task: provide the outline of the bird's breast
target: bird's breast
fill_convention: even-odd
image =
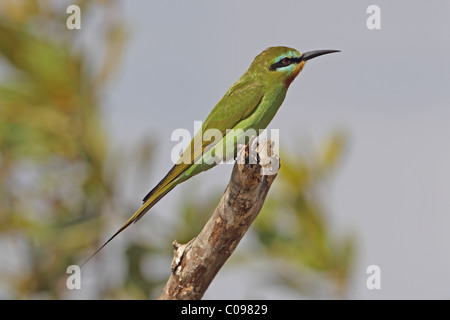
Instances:
[[[258,108],[259,110],[255,114],[255,119],[254,125],[259,129],[265,129],[269,124],[274,117],[277,112],[282,104],[285,98],[287,90],[285,86],[276,88],[267,91]]]

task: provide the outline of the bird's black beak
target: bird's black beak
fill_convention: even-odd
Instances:
[[[303,53],[301,57],[302,62],[303,61],[307,61],[311,59],[315,58],[319,56],[331,53],[340,52],[340,50],[314,50],[316,51],[311,51]]]

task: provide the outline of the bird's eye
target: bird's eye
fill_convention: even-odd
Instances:
[[[289,58],[284,58],[281,60],[281,64],[284,66],[289,66],[287,65],[291,64],[291,62]]]
[[[285,57],[277,62],[272,64],[269,69],[273,71],[278,69],[281,68],[286,67],[292,64],[292,63],[296,63],[296,59],[294,58]]]

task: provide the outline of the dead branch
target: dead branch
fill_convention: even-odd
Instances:
[[[249,144],[238,152],[237,160],[234,166],[230,181],[223,196],[213,214],[200,233],[187,244],[180,244],[174,240],[174,257],[172,263],[172,273],[161,293],[157,298],[161,300],[194,300],[201,299],[212,281],[225,262],[230,256],[260,211],[262,207],[269,189],[275,178],[279,168],[279,157],[272,153],[272,146],[270,141],[257,144],[256,139],[252,138]]]

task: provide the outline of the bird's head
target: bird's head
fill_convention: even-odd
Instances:
[[[304,67],[306,61],[325,54],[339,52],[339,50],[319,50],[302,53],[292,48],[279,46],[277,47],[270,47],[265,50],[255,58],[249,70],[253,70],[266,79],[270,81],[280,81],[288,87],[291,83]]]

